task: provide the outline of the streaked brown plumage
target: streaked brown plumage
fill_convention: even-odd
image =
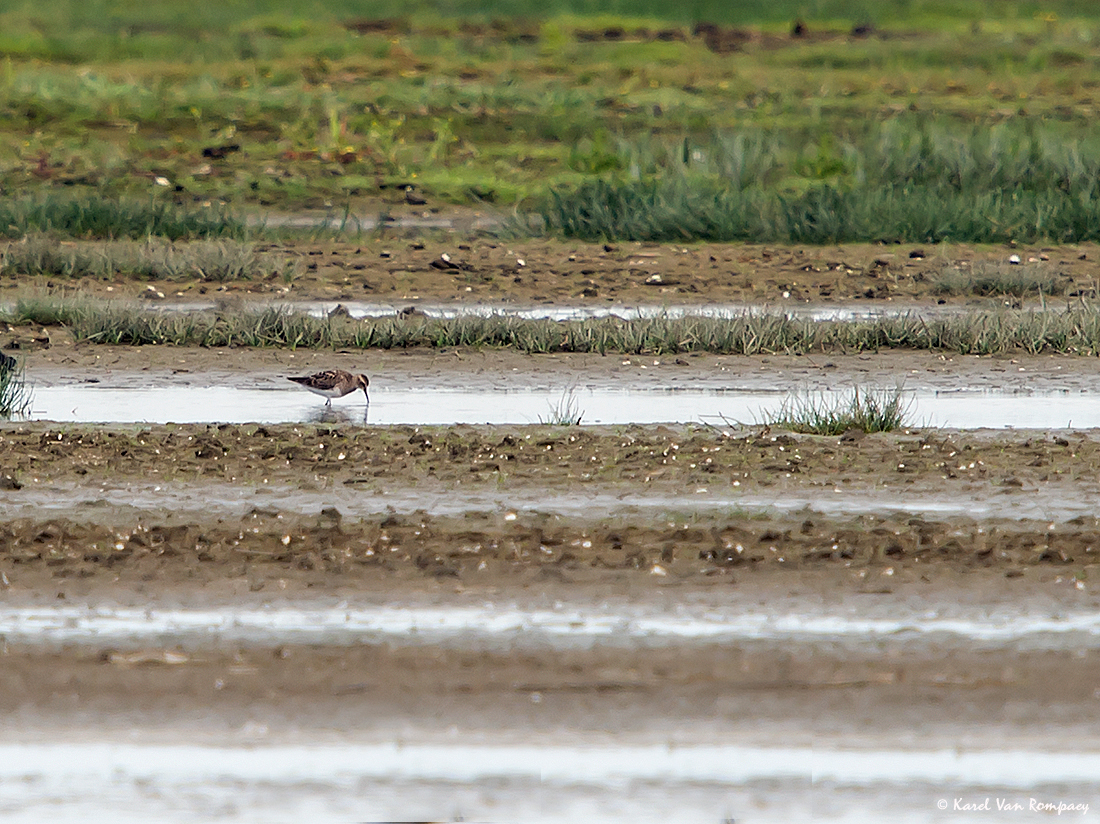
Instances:
[[[327,370],[306,376],[298,377],[288,376],[288,380],[297,383],[312,392],[326,398],[326,406],[331,405],[331,399],[345,396],[361,388],[369,405],[369,395],[367,391],[369,380],[366,375],[354,375],[343,370]]]

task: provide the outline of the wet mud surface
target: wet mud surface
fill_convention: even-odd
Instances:
[[[323,425],[106,427],[23,424],[0,430],[3,518],[0,523],[0,596],[4,605],[204,605],[311,603],[322,597],[396,604],[508,598],[518,603],[588,602],[683,603],[702,597],[774,604],[843,603],[858,614],[869,604],[919,621],[935,605],[968,604],[996,618],[1036,602],[1050,615],[1096,607],[1091,585],[1100,530],[1096,517],[1033,518],[870,514],[842,516],[729,506],[694,512],[684,504],[715,491],[785,496],[910,496],[1083,498],[1096,495],[1100,442],[1093,433],[918,432],[837,439],[703,427],[513,427],[367,428]],[[481,650],[386,641],[345,645],[173,643],[148,647],[101,642],[54,650],[13,639],[3,642],[0,692],[11,735],[36,735],[54,725],[109,735],[137,726],[154,738],[263,729],[278,737],[329,730],[384,736],[415,728],[428,737],[452,728],[474,737],[599,734],[749,742],[785,733],[881,743],[908,729],[906,741],[931,744],[1080,741],[1095,657],[1051,648],[932,646],[869,638],[865,649],[832,641],[707,643],[522,651],[510,644]],[[107,503],[105,491],[128,483],[182,490],[184,502],[138,507]],[[417,500],[433,495],[496,495],[497,505],[449,514],[418,511]],[[402,509],[357,516],[346,503],[356,497],[405,500]],[[217,506],[228,488],[254,490],[254,502]],[[60,489],[74,504],[55,513],[40,505]],[[555,512],[554,499],[579,496],[583,511]],[[290,497],[275,506],[264,498],[274,487]],[[583,512],[585,495],[603,501]]]
[[[998,524],[867,517],[837,523],[761,518],[746,524],[729,518],[696,516],[691,524],[634,522],[626,517],[593,524],[563,518],[526,517],[514,524],[497,514],[455,519],[425,516],[390,516],[339,527],[333,513],[310,518],[285,517],[273,511],[257,511],[241,519],[219,519],[220,523],[174,525],[166,514],[146,513],[126,527],[111,528],[59,519],[19,519],[0,526],[8,594],[31,591],[104,595],[120,587],[145,592],[178,590],[344,592],[439,578],[456,585],[521,587],[541,583],[601,585],[609,595],[619,590],[691,582],[697,586],[750,585],[757,578],[803,583],[791,570],[816,573],[821,589],[889,594],[902,583],[955,581],[973,571],[978,589],[1008,587],[1002,579],[1025,579],[1015,586],[1021,591],[1060,578],[1070,585],[1094,572],[1100,548],[1100,526],[1094,521],[1061,525],[1007,522]]]
[[[346,241],[303,241],[256,245],[257,250],[299,273],[288,284],[280,274],[265,280],[240,280],[225,284],[197,281],[80,281],[80,291],[105,297],[139,296],[165,300],[207,297],[257,296],[348,301],[450,301],[501,304],[579,303],[592,306],[624,302],[656,305],[694,303],[762,303],[774,305],[857,301],[870,304],[920,301],[964,304],[978,299],[942,295],[935,285],[946,271],[966,273],[985,266],[1009,266],[1010,256],[1056,286],[1054,295],[1095,296],[1095,265],[1100,249],[1092,243],[1069,247],[926,246],[853,244],[839,247],[696,244],[690,245],[623,243],[609,245],[551,240],[460,239],[441,235],[412,240],[407,234]],[[8,289],[76,284],[63,278],[8,277],[0,281]],[[985,306],[1019,303],[1018,298],[979,299]]]
[[[864,495],[883,504],[934,495],[957,499],[1021,501],[1099,495],[1100,441],[1093,433],[1011,434],[916,431],[908,434],[828,437],[702,427],[563,428],[266,426],[64,427],[37,424],[6,427],[0,434],[1,498],[9,515],[0,524],[0,564],[9,585],[37,589],[51,581],[79,582],[83,592],[123,580],[148,586],[198,588],[236,578],[259,590],[277,579],[308,587],[346,587],[391,578],[440,578],[483,585],[527,580],[592,581],[734,580],[746,576],[818,569],[840,587],[890,587],[883,575],[896,582],[993,571],[1003,579],[1085,579],[1100,552],[1100,520],[1080,514],[1051,520],[867,513],[842,517],[737,506],[739,499]],[[188,492],[158,508],[154,494],[137,510],[108,504],[106,491],[130,481],[170,492],[176,484]],[[427,501],[445,494],[493,494],[497,502],[485,510],[429,513]],[[204,481],[215,491],[228,484],[254,491],[231,508],[204,505]],[[574,494],[582,511],[591,496],[602,495],[601,512],[555,512],[554,500]],[[63,490],[71,505],[51,514],[40,508],[51,489]],[[374,504],[374,514],[349,512],[358,497]],[[716,494],[724,503],[705,510],[697,505]],[[282,492],[282,503],[268,504],[266,490]]]
[[[465,740],[518,741],[527,734],[564,740],[597,733],[665,744],[774,745],[778,734],[787,746],[811,746],[816,737],[850,730],[849,745],[895,744],[898,728],[908,728],[905,746],[1028,746],[1054,733],[1096,737],[1096,721],[1087,710],[1097,674],[1095,662],[1067,652],[1022,652],[1010,666],[1001,654],[931,648],[922,653],[869,647],[864,653],[794,644],[781,651],[757,645],[712,646],[624,651],[467,651],[441,647],[402,648],[384,644],[335,648],[282,645],[273,648],[116,650],[108,646],[52,652],[9,646],[0,675],[0,705],[10,737],[46,713],[73,727],[144,727],[148,741],[171,737],[173,727],[190,727],[183,740],[218,734],[228,740],[287,740],[307,730],[333,741],[366,733],[380,737],[418,729],[423,740],[454,740],[449,728],[457,724]]]
[[[316,742],[621,742],[810,747],[825,762],[831,753],[916,748],[1088,753],[1095,749],[1095,631],[1061,629],[1097,610],[1095,557],[1100,550],[1100,431],[963,431],[926,427],[886,435],[800,436],[762,426],[375,426],[337,416],[299,424],[123,425],[7,423],[0,426],[0,709],[7,721],[1,743],[36,742],[44,735],[96,741],[287,743],[303,752]],[[576,244],[383,237],[352,243],[289,244],[269,251],[303,260],[295,282],[152,283],[167,299],[252,298],[548,304],[755,302],[934,304],[933,280],[947,267],[1003,262],[1012,253],[1058,281],[1066,295],[1092,287],[1094,249],[857,247],[801,249]],[[1100,374],[1100,360],[1070,357],[973,358],[927,353],[813,357],[529,357],[507,352],[427,351],[375,353],[74,346],[61,330],[9,329],[0,343],[17,340],[39,385],[281,387],[285,376],[335,367],[370,373],[373,388],[459,385],[476,392],[570,386],[787,390],[899,385],[939,392],[1092,393]],[[531,647],[505,638],[479,647],[397,635],[338,644],[231,640],[202,635],[41,643],[12,631],[17,610],[63,607],[110,615],[112,609],[199,609],[225,615],[244,607],[273,611],[322,603],[408,608],[478,603],[492,616],[496,604],[625,606],[670,615],[700,602],[795,617],[824,604],[854,619],[901,620],[918,629],[957,609],[994,628],[1034,616],[1052,631],[985,644],[978,635],[844,633],[675,643],[640,634],[626,644]],[[767,797],[810,810],[827,795],[838,814],[868,806],[867,798],[832,795],[808,780],[794,788],[730,787],[729,798]],[[874,798],[905,796],[919,821],[946,787],[905,774]],[[81,284],[89,294],[130,297],[148,291],[144,282]],[[949,305],[1004,303],[1002,299],[945,298]],[[753,820],[751,801],[737,801],[737,820]],[[9,295],[38,282],[4,278]],[[326,803],[349,799],[347,790],[330,790]],[[1010,774],[990,768],[989,787]]]

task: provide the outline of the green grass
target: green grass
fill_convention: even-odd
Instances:
[[[532,354],[564,352],[660,355],[697,352],[748,355],[783,353],[860,352],[901,349],[984,355],[1011,352],[1100,355],[1100,303],[1075,303],[1061,311],[983,311],[926,320],[914,315],[863,320],[818,322],[786,316],[749,314],[727,318],[701,317],[659,317],[627,321],[611,318],[564,322],[499,316],[439,319],[390,317],[373,319],[317,318],[273,307],[259,311],[194,313],[153,312],[133,305],[48,296],[19,300],[7,320],[11,322],[66,326],[77,341],[127,345],[155,344],[333,349],[397,349],[417,347],[509,348]]]
[[[797,17],[810,22],[899,22],[943,26],[967,26],[976,21],[994,26],[1015,21],[1042,31],[1044,18],[1096,20],[1100,14],[1094,4],[1081,0],[1047,0],[1043,2],[960,0],[948,3],[931,0],[889,0],[873,3],[838,0],[744,0],[737,3],[703,0],[675,7],[655,0],[606,0],[596,13],[588,0],[515,0],[487,2],[480,0],[413,0],[375,0],[368,9],[355,0],[245,0],[200,8],[171,0],[153,5],[123,4],[106,0],[26,0],[7,4],[3,18],[6,48],[22,47],[37,54],[88,59],[143,56],[218,57],[220,47],[233,45],[235,53],[263,57],[274,51],[296,54],[323,43],[332,47],[332,31],[345,21],[371,18],[393,22],[386,34],[401,34],[429,23],[458,30],[460,21],[483,23],[497,20],[505,32],[521,33],[525,23],[556,19],[597,28],[620,24],[629,28],[656,23],[688,25],[701,19],[732,25],[777,24],[783,30]]]
[[[112,279],[121,276],[139,279],[172,281],[196,279],[211,282],[224,282],[242,279],[265,279],[279,275],[291,282],[301,266],[297,261],[280,259],[275,256],[258,252],[254,244],[229,240],[200,240],[172,243],[154,237],[143,241],[115,241],[77,246],[62,243],[48,235],[34,234],[0,249],[0,275],[43,275],[73,279],[85,278]]]
[[[257,210],[342,209],[360,213],[400,202],[399,184],[415,182],[433,207],[453,203],[544,209],[554,229],[584,237],[722,237],[828,242],[841,238],[1048,237],[1056,240],[1091,237],[1095,199],[1082,184],[1095,169],[1099,6],[1076,0],[1025,2],[902,0],[853,4],[832,0],[661,5],[652,0],[617,0],[598,9],[578,0],[418,3],[287,0],[196,5],[172,0],[144,6],[95,0],[17,0],[0,10],[0,189],[6,194],[69,195],[84,208],[0,222],[11,235],[36,229],[90,236],[240,237],[237,228],[151,225],[150,216],[96,218],[94,204],[139,202],[167,194],[201,214],[223,204]],[[735,51],[723,52],[691,29],[699,21],[747,28]],[[879,26],[871,38],[849,37],[854,22]],[[810,37],[790,37],[795,18],[806,21]]]
[[[0,417],[9,418],[26,414],[30,409],[32,401],[32,393],[26,382],[24,366],[20,363],[11,369],[6,369],[0,364]]]
[[[11,238],[18,238],[33,233],[45,232],[81,238],[141,238],[157,236],[173,239],[187,238],[240,237],[244,235],[244,224],[230,216],[223,207],[187,208],[157,199],[130,200],[48,193],[40,196],[5,198],[0,203],[0,232]]]
[[[601,179],[554,191],[540,212],[549,231],[589,240],[683,241],[688,240],[778,242],[821,244],[859,241],[898,242],[1076,242],[1100,240],[1100,142],[1068,142],[1063,126],[1028,123],[987,128],[948,128],[921,118],[899,117],[880,125],[874,124],[842,141],[828,134],[801,138],[755,131],[713,134],[664,144],[649,138],[622,148],[623,164],[634,170],[633,179]]]
[[[889,183],[854,190],[824,184],[801,193],[785,194],[763,190],[731,191],[706,182],[696,187],[684,182],[614,183],[598,181],[567,192],[557,192],[542,213],[548,231],[589,241],[618,240],[653,242],[769,242],[805,244],[864,242],[898,243],[915,242],[1032,243],[1042,241],[1073,243],[1100,240],[1100,198],[1064,195],[1057,192],[992,191],[955,193],[935,187],[907,187]]]
[[[554,426],[579,426],[583,418],[583,412],[579,407],[579,403],[576,398],[574,388],[565,391],[559,400],[550,406],[550,411],[547,418],[539,417],[539,423]]]
[[[790,395],[777,410],[765,411],[763,423],[798,433],[834,436],[853,430],[858,430],[867,433],[890,432],[910,424],[908,419],[911,403],[900,388],[882,389],[855,387],[851,392],[835,395],[824,393],[810,393]]]

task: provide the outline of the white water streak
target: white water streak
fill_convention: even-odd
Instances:
[[[1095,645],[1100,637],[1100,613],[1090,612],[1045,615],[1028,612],[1002,615],[910,615],[902,618],[861,616],[843,612],[780,612],[703,608],[644,612],[626,605],[605,610],[579,607],[528,610],[512,605],[486,604],[444,607],[420,606],[254,607],[226,606],[220,609],[51,607],[8,607],[0,609],[0,635],[9,641],[25,643],[132,644],[156,642],[328,643],[343,644],[370,642],[492,644],[571,646],[601,643],[613,645],[671,645],[686,642],[724,643],[759,640],[813,641],[818,639],[862,641],[919,638],[992,644]]]

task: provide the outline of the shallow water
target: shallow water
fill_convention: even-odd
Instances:
[[[717,318],[735,318],[747,315],[775,315],[815,321],[848,321],[911,315],[927,318],[950,316],[974,310],[957,306],[836,304],[827,305],[796,303],[761,304],[738,303],[702,305],[694,304],[671,304],[662,306],[616,303],[576,305],[496,304],[425,302],[407,300],[395,303],[366,301],[281,301],[270,305],[317,317],[325,317],[341,305],[353,319],[395,316],[410,309],[429,318],[486,317],[495,316],[566,321],[614,317],[629,320],[648,318],[695,316]],[[148,310],[162,312],[199,312],[217,310],[220,305],[218,301],[206,300],[146,304]],[[263,304],[251,304],[258,309]]]
[[[330,409],[320,400],[289,384],[285,389],[273,382],[270,387],[180,386],[119,387],[90,384],[35,386],[29,419],[63,422],[144,423],[272,423],[325,422],[390,425],[525,424],[554,421],[560,413],[571,411],[586,424],[713,423],[759,423],[780,407],[787,393],[730,389],[614,388],[606,387],[495,389],[471,391],[385,386],[372,387],[369,409],[360,392],[335,401]],[[907,393],[912,400],[910,419],[919,426],[965,429],[989,428],[1050,429],[1100,427],[1100,403],[1094,395],[1082,392],[1043,394],[922,391]]]
[[[40,485],[30,478],[21,491],[0,491],[0,500],[11,517],[67,516],[79,521],[97,521],[100,512],[139,518],[144,511],[183,517],[226,516],[243,517],[256,508],[309,516],[332,506],[348,518],[367,518],[381,514],[422,512],[429,515],[457,515],[467,513],[538,513],[576,517],[613,518],[641,513],[649,517],[668,518],[711,513],[740,517],[750,514],[800,513],[842,517],[865,514],[906,514],[1060,522],[1097,514],[1093,495],[1067,496],[1062,489],[1040,487],[1023,496],[1010,496],[995,488],[985,494],[941,496],[887,489],[848,490],[838,487],[801,495],[788,490],[773,494],[730,494],[726,486],[698,488],[690,495],[642,495],[574,490],[555,493],[467,490],[457,497],[450,491],[423,488],[392,489],[384,483],[339,485],[324,490],[305,490],[292,486],[219,484],[215,482],[194,485],[181,482],[105,482],[94,488],[77,485]]]
[[[379,821],[610,822],[704,822],[881,821],[884,808],[893,822],[960,820],[938,810],[958,798],[979,803],[989,795],[1027,808],[1031,799],[1095,806],[1099,799],[1093,779],[1100,769],[1100,754],[1094,752],[850,750],[824,744],[813,749],[730,746],[678,747],[656,745],[531,742],[527,745],[378,743],[223,746],[207,744],[163,745],[94,740],[73,743],[0,745],[0,809],[6,821],[118,822],[139,821]]]
[[[11,642],[39,645],[106,644],[124,645],[233,643],[267,645],[283,643],[345,645],[365,643],[444,644],[470,648],[522,647],[526,648],[611,646],[648,648],[688,643],[801,642],[867,643],[880,641],[903,644],[916,642],[1038,649],[1070,649],[1095,645],[1100,635],[1100,614],[1065,610],[1055,614],[1027,609],[992,615],[977,609],[932,609],[881,614],[855,611],[853,607],[763,609],[742,604],[724,606],[706,601],[668,606],[658,603],[617,603],[596,607],[574,604],[558,604],[543,608],[492,602],[467,605],[426,605],[348,604],[301,606],[286,603],[255,606],[225,605],[215,608],[90,606],[0,607],[0,636]]]

